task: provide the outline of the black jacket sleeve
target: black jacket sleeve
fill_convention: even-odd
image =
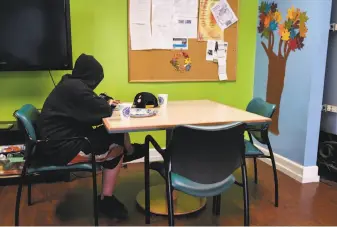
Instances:
[[[72,109],[73,117],[80,122],[87,123],[94,125],[102,123],[102,118],[110,117],[112,115],[113,109],[107,102],[107,101],[97,95],[88,87],[80,81],[74,86],[72,86],[70,97],[72,104]]]

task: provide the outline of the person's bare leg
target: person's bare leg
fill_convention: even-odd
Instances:
[[[118,176],[123,162],[123,156],[117,166],[113,169],[104,169],[103,172],[103,177],[102,188],[101,199],[103,199],[105,195],[106,196],[112,196],[116,185]]]
[[[102,188],[101,199],[105,198],[103,197],[106,196],[112,196],[115,186],[117,182],[117,178],[121,169],[123,163],[123,159],[124,157],[123,156],[117,166],[113,169],[104,169],[103,172],[103,179]],[[133,147],[131,143],[130,135],[127,133],[125,133],[124,136],[124,146],[128,153],[132,153],[133,151]],[[116,150],[116,153],[121,152],[118,150]]]
[[[128,154],[132,154],[134,150],[133,146],[132,146],[130,137],[129,133],[125,133],[124,136],[124,146],[127,151]]]

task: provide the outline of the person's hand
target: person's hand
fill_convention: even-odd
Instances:
[[[120,101],[118,100],[113,100],[111,99],[108,101],[109,105],[116,106],[120,104]]]

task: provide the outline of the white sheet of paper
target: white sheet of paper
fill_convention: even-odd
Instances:
[[[174,17],[172,20],[173,32],[173,36],[176,37],[196,38],[197,38],[197,18],[178,17]]]
[[[214,62],[216,62],[219,60],[217,59],[223,58],[227,59],[227,53],[228,43],[220,40],[216,40],[215,43],[215,49],[217,45],[217,50],[214,50],[213,59]]]
[[[223,41],[218,41],[218,50],[225,50],[225,46]]]
[[[219,65],[218,68],[218,72],[219,80],[221,81],[228,80],[227,74],[226,71],[226,65]]]
[[[152,23],[152,48],[155,49],[172,49],[173,47],[173,38],[171,24],[158,24]]]
[[[227,74],[219,74],[219,79],[220,81],[224,81],[228,80]]]
[[[218,53],[219,51],[222,58],[222,55],[224,59],[227,60],[227,56],[228,44],[227,42],[224,42],[220,44],[218,48],[219,48],[218,51]]]
[[[214,57],[215,45],[216,41],[214,40],[209,40],[207,41],[206,56],[206,61],[213,61]]]
[[[217,57],[220,58],[225,58],[225,50],[224,49],[220,50],[222,49],[218,49],[217,52]]]
[[[223,50],[225,51],[224,56],[227,61],[228,48],[228,44],[226,41],[224,44],[225,49]]]
[[[220,58],[218,58],[218,64],[219,66],[223,66],[226,65],[226,58],[224,57]]]
[[[173,14],[173,0],[152,0],[152,23],[159,24],[166,24],[171,23]]]
[[[150,23],[151,9],[151,0],[130,0],[130,7],[129,11],[130,19],[130,24],[133,23]]]
[[[238,21],[238,19],[230,6],[226,0],[221,0],[211,8],[211,11],[219,27],[223,30],[227,28]]]
[[[173,15],[177,17],[190,17],[197,18],[198,14],[198,0],[174,0],[173,7]]]
[[[188,48],[188,38],[173,38],[173,49],[178,50],[187,50]]]
[[[130,25],[131,48],[131,50],[147,50],[152,49],[151,44],[152,41],[151,36],[151,28],[150,23],[143,23],[145,24],[139,23],[134,23]]]

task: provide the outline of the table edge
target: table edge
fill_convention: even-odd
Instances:
[[[109,133],[113,133],[130,132],[137,132],[152,131],[156,131],[170,129],[171,129],[180,125],[163,124],[163,125],[154,126],[148,127],[150,126],[139,126],[135,127],[131,126],[120,127],[113,129],[109,127],[109,125],[108,121],[110,117],[109,118],[105,118],[103,119],[103,123],[106,129]],[[180,124],[183,125],[191,125],[206,126],[210,126],[233,123],[233,121],[227,121],[223,122],[204,123],[192,124]],[[241,122],[246,124],[253,123],[264,123],[269,122],[272,120],[269,118],[265,118],[264,116],[264,119],[257,120],[246,122]]]

